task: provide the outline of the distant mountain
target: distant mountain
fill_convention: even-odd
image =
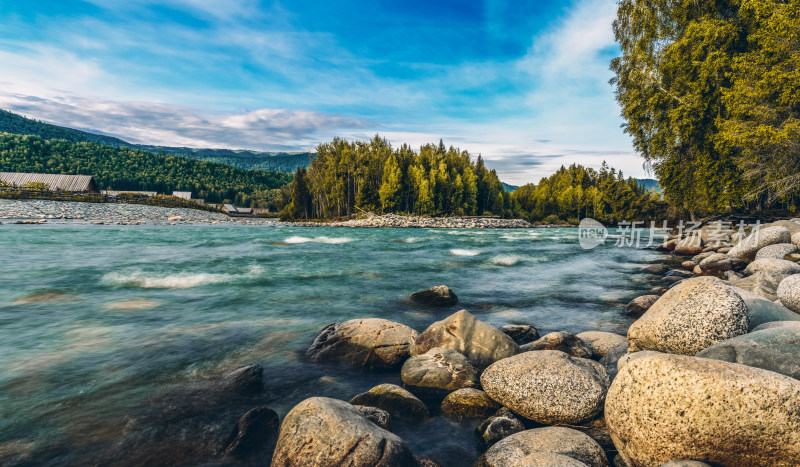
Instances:
[[[661,193],[662,191],[658,180],[654,179],[648,179],[636,179],[640,186],[641,186],[648,190],[655,189],[657,193]]]
[[[239,168],[248,170],[259,169],[267,171],[275,171],[293,173],[300,167],[305,167],[309,165],[312,153],[259,152],[259,151],[219,149],[203,149],[133,144],[118,138],[50,124],[36,120],[27,118],[17,114],[0,109],[0,132],[23,135],[33,135],[41,137],[47,140],[56,139],[62,139],[72,142],[90,142],[107,145],[117,148],[128,148],[157,153],[162,153],[212,162],[223,163]]]
[[[501,182],[504,190],[509,193],[515,191],[520,186],[511,185],[504,182]]]

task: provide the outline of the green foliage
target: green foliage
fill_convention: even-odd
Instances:
[[[508,196],[513,201],[509,208],[516,207],[518,216],[527,218],[532,222],[551,224],[577,223],[580,218],[590,217],[606,223],[614,223],[626,220],[656,220],[664,217],[667,206],[655,191],[647,190],[634,178],[624,179],[622,173],[608,168],[604,161],[600,172],[574,164],[567,168],[562,166],[555,174],[541,180],[538,185],[529,184],[518,188]]]
[[[702,213],[718,212],[741,206],[743,197],[768,204],[779,199],[785,204],[795,198],[800,187],[800,125],[798,119],[800,96],[800,32],[800,4],[793,0],[721,0],[710,2],[687,0],[620,0],[614,32],[623,54],[612,61],[611,67],[617,76],[612,80],[626,121],[625,129],[633,138],[635,148],[655,170],[668,201],[679,208]]]
[[[232,202],[239,206],[262,207],[274,207],[273,202],[279,194],[279,188],[291,181],[291,175],[278,172],[248,171],[226,165],[161,154],[156,154],[123,147],[119,148],[88,142],[72,142],[65,140],[47,140],[34,136],[23,136],[0,133],[0,171],[93,175],[99,187],[112,187],[116,190],[153,191],[170,194],[174,191],[191,191],[195,197],[203,198],[212,203]]]
[[[376,135],[371,141],[348,142],[338,138],[317,147],[317,155],[308,170],[307,181],[311,198],[311,218],[328,218],[351,215],[362,211],[411,213],[419,215],[469,215],[482,214],[511,215],[511,198],[503,198],[503,187],[495,172],[486,169],[480,156],[477,163],[472,162],[468,153],[452,147],[446,148],[443,143],[422,146],[417,154],[407,144],[393,150],[387,141]],[[287,216],[293,211],[286,209]]]

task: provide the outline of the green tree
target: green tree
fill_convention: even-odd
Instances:
[[[380,200],[384,212],[394,212],[399,209],[402,201],[401,195],[402,185],[402,172],[397,162],[397,158],[393,154],[385,163],[380,192]]]

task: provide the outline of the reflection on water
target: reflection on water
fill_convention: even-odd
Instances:
[[[96,229],[90,225],[0,226],[0,373],[0,464],[119,464],[126,465],[217,462],[219,450],[239,416],[255,406],[270,406],[282,416],[297,402],[314,395],[348,399],[380,382],[400,383],[398,372],[364,373],[334,364],[309,364],[303,352],[324,325],[353,318],[380,317],[402,322],[420,331],[463,306],[491,325],[534,324],[542,332],[600,330],[623,332],[631,322],[619,312],[626,301],[650,288],[655,278],[636,274],[640,263],[660,258],[653,252],[609,247],[586,251],[578,246],[576,230],[515,230],[345,229],[202,225],[174,227],[154,225]],[[445,465],[466,465],[479,454],[470,433],[480,421],[457,421],[437,417],[422,425],[395,422],[392,430],[405,439],[416,455],[431,455]],[[254,362],[264,366],[265,392],[247,395],[232,393],[219,384],[226,372]],[[406,300],[408,293],[437,284],[448,284],[462,300],[458,307],[434,310]]]

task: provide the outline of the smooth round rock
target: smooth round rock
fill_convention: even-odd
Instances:
[[[800,329],[800,321],[776,321],[772,322],[769,322],[759,325],[750,332],[753,332],[770,329],[781,328],[796,328]]]
[[[458,299],[455,293],[450,288],[445,285],[438,285],[424,290],[413,293],[408,297],[414,302],[425,305],[438,306],[452,306],[458,304]]]
[[[491,398],[530,420],[545,424],[578,424],[594,417],[602,410],[605,393],[610,383],[608,376],[603,366],[592,360],[580,358],[573,358],[562,352],[553,350],[543,350],[522,353],[497,362],[487,368],[481,376],[482,387]]]
[[[410,392],[394,384],[381,384],[374,387],[367,392],[357,395],[350,400],[350,404],[376,407],[386,411],[394,417],[414,422],[423,421],[429,417],[429,413],[425,404]]]
[[[691,271],[697,266],[696,262],[692,260],[686,260],[681,263],[681,267],[686,270]]]
[[[731,270],[737,270],[745,267],[745,261],[720,253],[716,253],[707,257],[698,263],[698,266],[703,273],[709,272],[714,273],[719,272],[723,272]]]
[[[800,248],[800,232],[799,232],[792,234],[791,239],[791,243]]]
[[[719,279],[712,277],[698,277],[689,279],[666,292],[645,314],[631,325],[628,332],[629,351],[652,350],[669,353],[692,355],[718,342],[747,333],[749,324],[749,319],[744,301],[728,286]]]
[[[330,360],[337,360],[353,366],[370,369],[377,368],[391,368],[399,366],[408,358],[411,347],[418,337],[418,333],[409,327],[399,323],[377,318],[357,319],[329,325],[321,331],[307,351],[307,355],[315,362]]]
[[[487,448],[498,441],[511,435],[525,430],[525,427],[519,419],[507,408],[501,408],[495,415],[488,418],[481,423],[475,430],[476,439],[483,448]]]
[[[782,259],[766,258],[753,260],[744,270],[745,275],[750,275],[760,271],[766,272],[770,274],[784,274],[788,275],[795,274],[800,274],[800,264]]]
[[[220,386],[224,391],[244,395],[250,395],[258,393],[263,390],[263,367],[257,364],[253,364],[238,368],[225,375],[220,382]]]
[[[688,256],[696,255],[702,252],[705,246],[702,240],[699,236],[691,235],[679,241],[675,246],[674,253],[679,255]]]
[[[355,407],[343,401],[328,398],[314,397],[303,401],[292,409],[286,416],[281,426],[279,437],[271,465],[275,467],[284,467],[304,465],[316,465],[323,466],[344,465],[355,466],[412,467],[417,465],[413,455],[402,439],[390,432],[381,428],[369,420]]]
[[[593,358],[592,349],[588,346],[579,338],[573,334],[565,331],[560,332],[552,332],[531,343],[520,346],[520,351],[524,352],[540,350],[559,350],[571,356],[582,358]]]
[[[674,459],[693,459],[726,466],[753,465],[792,466],[800,459],[800,381],[770,371],[704,358],[662,354],[645,357],[630,363],[621,370],[611,386],[606,399],[605,418],[615,445],[629,465],[659,465]]]
[[[791,275],[782,280],[779,284],[776,291],[776,296],[784,306],[795,312],[800,313],[800,275]]]
[[[268,408],[254,408],[245,413],[239,420],[225,444],[224,454],[238,459],[247,459],[254,456],[262,455],[271,458],[278,437],[280,422],[276,412]]]
[[[600,331],[588,331],[577,334],[576,337],[586,344],[592,352],[593,356],[598,359],[603,357],[613,348],[627,342],[627,337],[615,333]]]
[[[643,295],[635,298],[628,303],[625,308],[625,313],[629,315],[636,316],[640,316],[650,308],[660,297],[660,295],[651,294],[647,295]]]
[[[782,243],[791,243],[791,236],[790,232],[786,227],[780,226],[774,226],[772,227],[763,227],[753,232],[730,250],[727,254],[733,257],[748,261],[753,261],[758,251],[763,248],[770,245]]]
[[[772,274],[765,271],[760,271],[747,277],[739,278],[730,278],[731,285],[752,292],[765,298],[771,301],[777,300],[777,291],[778,285],[788,276],[784,274]]]
[[[463,418],[486,418],[492,415],[500,408],[500,404],[491,399],[485,392],[474,388],[463,388],[455,391],[447,395],[442,402],[441,409],[443,414]]]
[[[618,360],[628,353],[628,345],[626,341],[612,349],[604,356],[599,361],[599,363],[604,366],[609,376],[610,380],[612,380],[616,377]]]
[[[798,247],[791,243],[783,243],[781,244],[776,244],[767,246],[759,250],[754,259],[770,258],[779,259],[784,259],[788,255],[798,252]]]
[[[499,329],[510,337],[519,345],[525,344],[539,339],[539,334],[536,328],[530,325],[507,325],[499,327]]]
[[[765,323],[777,321],[800,321],[800,314],[794,312],[782,305],[778,304],[752,292],[736,287],[731,288],[739,295],[745,303],[750,321],[749,326],[751,330]]]
[[[495,327],[481,321],[465,310],[461,310],[441,321],[435,322],[419,335],[411,349],[411,356],[421,355],[436,347],[444,347],[453,349],[466,356],[476,369],[482,369],[498,360],[514,355],[519,352],[519,346],[507,335]]]
[[[800,380],[800,329],[789,327],[778,327],[776,328],[756,331],[718,343],[698,353],[697,357],[719,360],[760,368],[778,373]]]
[[[669,270],[669,266],[661,263],[653,263],[655,264],[650,264],[643,267],[639,270],[643,273],[658,275],[663,275]]]
[[[601,467],[606,467],[608,463],[605,453],[600,445],[589,436],[576,430],[564,427],[543,427],[524,431],[511,435],[496,443],[487,450],[475,464],[477,466],[495,467],[512,465],[516,466],[531,465],[522,461],[528,462],[527,456],[537,453],[549,453],[561,455],[579,461],[583,465]]]
[[[424,354],[409,358],[403,365],[401,371],[401,378],[404,384],[411,390],[426,396],[443,396],[453,391],[463,388],[475,387],[479,384],[478,374],[467,358],[457,351],[449,348],[435,347]]]

